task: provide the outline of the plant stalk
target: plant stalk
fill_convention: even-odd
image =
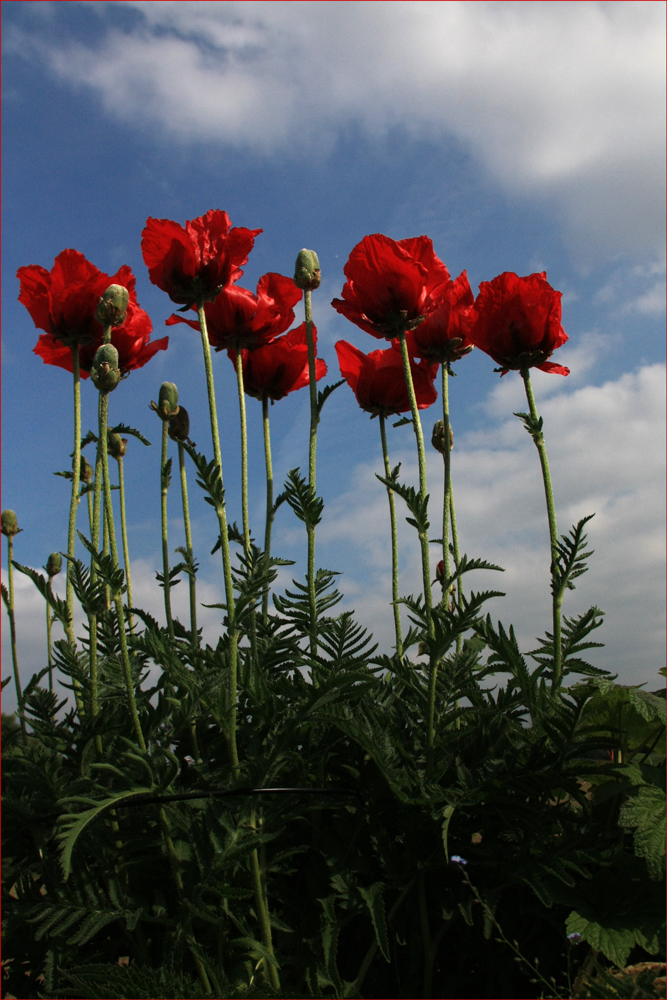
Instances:
[[[394,493],[392,489],[387,486],[387,493],[389,505],[391,532],[392,564],[392,600],[395,629],[397,655],[402,658],[403,652],[399,599],[398,562],[398,546],[396,517]],[[391,468],[388,453],[385,422],[386,418],[384,413],[380,413],[379,418],[382,448],[385,473],[385,478],[389,478],[391,474]]]
[[[313,333],[311,298],[311,290],[307,288],[304,292],[304,305],[308,353],[310,412],[309,455],[309,484],[314,496],[316,488],[316,459],[317,427],[319,420],[317,405],[317,393],[314,338]],[[317,616],[315,574],[315,525],[307,525],[308,563],[308,579],[311,633],[310,640],[310,655],[314,658],[317,652]]]
[[[193,648],[198,648],[196,587],[196,578],[194,572],[194,562],[191,527],[189,509],[185,460],[185,453],[182,440],[178,442],[179,464],[185,537],[187,558],[190,565],[189,584],[190,619]]]
[[[167,465],[168,439],[168,420],[163,420],[162,425],[161,481],[161,521],[162,543],[164,599],[167,626],[170,639],[174,640],[174,632],[170,592],[169,560],[168,537],[168,523],[167,502],[169,481],[169,475]]]
[[[273,503],[274,487],[270,435],[269,408],[269,400],[266,393],[262,393],[262,414],[267,487],[266,488],[266,518],[264,544],[265,558],[268,564],[270,559],[272,526],[274,517]],[[262,607],[262,615],[265,624],[268,620],[269,586],[268,582],[263,594]]]
[[[14,598],[13,557],[13,537],[7,534],[8,552],[8,601],[7,608],[10,626],[10,635],[13,673],[17,700],[17,711],[23,735],[24,743],[27,738],[22,692],[18,664],[15,619]]]

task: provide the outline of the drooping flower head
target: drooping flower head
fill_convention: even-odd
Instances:
[[[335,344],[341,373],[352,389],[361,408],[373,416],[403,413],[410,410],[410,401],[407,390],[400,347],[396,340],[388,349],[374,351],[367,355],[346,341],[340,341]],[[434,386],[438,365],[423,361],[418,363],[411,360],[410,364],[418,409],[425,409],[437,399],[437,391]]]
[[[410,355],[441,363],[455,362],[474,348],[469,335],[473,320],[473,311],[474,297],[468,281],[467,275],[464,270],[454,281],[450,281],[443,290],[439,305],[426,319],[406,336]]]
[[[207,303],[204,307],[209,342],[215,350],[246,348],[253,349],[269,342],[286,331],[294,320],[293,306],[302,298],[302,293],[295,285],[293,280],[277,273],[267,273],[259,280],[256,294],[234,284],[226,286],[213,302]],[[184,323],[199,331],[199,321],[186,319],[183,315],[172,314],[166,324]]]
[[[279,400],[289,393],[309,384],[308,353],[306,323],[302,324],[285,335],[253,350],[242,349],[244,385],[245,393],[260,399],[264,393],[271,400]],[[323,359],[315,358],[315,373],[317,382],[327,374],[327,366]],[[228,354],[233,363],[236,364],[236,351],[229,349]],[[317,331],[313,324],[313,338],[316,345]]]
[[[220,210],[210,210],[206,215],[187,222],[184,227],[171,220],[149,218],[142,234],[142,252],[152,282],[168,294],[174,302],[188,306],[214,300],[225,285],[238,279],[242,273],[241,266],[246,263],[256,235],[263,231],[236,227],[232,228],[228,214]]]
[[[335,309],[362,329],[378,338],[391,340],[400,333],[414,329],[439,306],[444,289],[450,281],[450,275],[445,265],[435,254],[431,240],[424,236],[395,241],[381,234],[373,234],[365,237],[352,251],[344,269],[347,280],[342,291],[342,299],[334,299],[332,304]]]
[[[471,341],[496,361],[503,376],[507,371],[535,367],[546,372],[569,375],[569,368],[546,361],[555,350],[569,339],[561,324],[561,293],[552,288],[546,279],[546,271],[521,277],[512,272],[504,272],[489,282],[482,282],[474,307],[475,320],[470,335]]]
[[[86,379],[90,373],[95,353],[103,342],[104,328],[95,318],[96,309],[106,289],[113,284],[127,288],[129,299],[125,318],[121,326],[112,328],[111,343],[118,349],[120,370],[124,373],[143,366],[157,351],[167,349],[168,337],[150,343],[152,324],[148,315],[137,303],[134,275],[128,266],[122,266],[115,275],[110,276],[101,271],[76,250],[68,249],[59,254],[50,272],[38,265],[21,266],[17,273],[21,283],[19,299],[27,308],[37,328],[44,330],[34,350],[45,362],[72,371],[72,346],[79,345],[81,375]]]

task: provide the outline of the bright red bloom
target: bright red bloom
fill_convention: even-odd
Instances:
[[[546,372],[568,375],[570,369],[547,361],[555,349],[567,341],[568,337],[561,325],[561,294],[546,281],[546,272],[536,273],[521,278],[512,272],[505,272],[488,282],[482,282],[474,308],[475,321],[470,334],[471,341],[500,365],[502,375],[511,370],[534,367]]]
[[[22,283],[19,300],[26,306],[36,326],[46,332],[40,336],[34,351],[47,363],[73,371],[72,346],[78,343],[82,377],[88,377],[96,350],[103,342],[103,326],[93,317],[101,296],[112,283],[128,288],[129,302],[125,322],[112,330],[111,342],[118,350],[121,371],[126,371],[143,366],[157,351],[167,349],[168,337],[150,343],[151,321],[147,313],[138,306],[135,288],[135,278],[129,266],[123,266],[113,277],[101,272],[78,251],[67,249],[58,255],[50,272],[37,264],[19,268],[17,275]]]
[[[469,336],[474,317],[473,312],[474,297],[468,281],[467,275],[465,271],[446,286],[439,307],[422,323],[406,336],[410,354],[432,361],[446,363],[458,360],[474,348]]]
[[[255,350],[242,349],[244,389],[247,394],[261,399],[263,394],[273,400],[281,399],[286,395],[309,384],[308,353],[306,324],[302,323],[299,327],[292,330],[286,335],[261,346]],[[326,364],[321,358],[315,358],[315,374],[317,382],[327,374]],[[230,349],[227,354],[236,365],[236,351]],[[317,331],[313,324],[313,337],[316,345]]]
[[[444,289],[451,280],[445,264],[435,255],[431,240],[424,236],[395,241],[381,234],[368,235],[353,249],[344,269],[347,280],[342,291],[342,299],[333,299],[333,307],[362,329],[380,339],[392,339],[402,332],[414,329],[439,306]]]
[[[340,341],[335,344],[341,373],[352,389],[361,408],[375,416],[380,414],[389,415],[410,411],[410,402],[406,385],[400,346],[396,340],[389,349],[374,351],[367,355],[346,341]],[[437,391],[434,386],[438,365],[424,361],[417,363],[411,359],[410,364],[418,409],[425,409],[437,399]]]
[[[255,237],[262,229],[231,228],[231,223],[226,211],[210,210],[205,216],[186,222],[185,228],[170,220],[149,218],[142,234],[142,252],[152,282],[167,293],[174,302],[191,306],[200,302],[213,301],[225,285],[238,279],[253,247]]]
[[[239,347],[253,349],[267,343],[288,329],[294,319],[293,307],[302,297],[302,292],[297,288],[292,279],[276,273],[268,273],[259,279],[256,295],[244,288],[234,285],[226,286],[213,302],[207,303],[204,307],[209,342],[217,351]],[[187,319],[181,315],[173,314],[166,322],[168,326],[181,322],[199,331],[199,322]]]

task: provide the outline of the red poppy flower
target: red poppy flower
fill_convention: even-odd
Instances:
[[[502,375],[511,370],[534,367],[546,372],[568,375],[570,369],[547,361],[555,349],[567,341],[568,337],[561,325],[561,294],[546,281],[546,272],[536,273],[521,278],[512,272],[505,272],[488,282],[482,282],[474,308],[475,321],[470,334],[471,341],[500,365]]]
[[[129,302],[125,321],[121,326],[113,328],[111,341],[118,350],[121,371],[126,371],[143,366],[157,351],[167,349],[168,337],[149,343],[152,325],[148,314],[138,306],[135,288],[135,278],[129,266],[123,266],[113,277],[103,273],[76,250],[68,249],[58,255],[50,272],[37,264],[19,268],[17,275],[22,283],[19,300],[26,306],[36,326],[46,332],[40,336],[34,351],[47,363],[61,367],[71,372],[73,368],[71,347],[78,342],[82,377],[88,377],[96,350],[103,343],[103,327],[94,317],[99,300],[110,284],[120,284],[129,290]]]
[[[338,341],[335,346],[342,374],[352,389],[361,408],[375,416],[381,414],[388,415],[410,411],[410,402],[406,385],[400,346],[396,340],[389,349],[372,351],[368,356],[346,341]],[[437,400],[437,392],[433,384],[437,373],[438,364],[423,362],[410,361],[418,409],[425,409]]]
[[[274,339],[288,328],[294,320],[293,306],[302,298],[302,293],[295,285],[292,279],[276,273],[268,273],[259,279],[256,295],[244,288],[230,284],[211,302],[204,305],[209,343],[217,350],[242,347],[253,349]],[[184,323],[199,331],[199,320],[190,320],[181,315],[172,314],[166,324]]]
[[[344,269],[347,281],[342,291],[342,299],[333,299],[333,307],[362,329],[380,339],[393,339],[399,333],[413,329],[437,308],[446,285],[450,282],[450,275],[444,263],[435,255],[431,240],[424,236],[395,241],[379,233],[365,237],[352,251]]]
[[[142,252],[152,282],[167,293],[174,302],[191,306],[200,302],[213,301],[225,285],[238,279],[242,273],[240,267],[246,263],[256,237],[262,229],[232,228],[227,212],[211,209],[205,216],[186,222],[185,228],[170,220],[149,218],[142,234]]]
[[[259,398],[265,393],[272,400],[280,399],[289,393],[309,384],[308,354],[306,324],[302,323],[299,327],[294,329],[284,336],[274,340],[252,351],[242,349],[244,384],[246,394]],[[317,382],[327,374],[327,364],[320,358],[315,358],[315,373]],[[230,349],[227,354],[236,365],[236,352]],[[313,335],[316,344],[317,330],[313,324]]]
[[[418,326],[408,334],[407,339],[410,354],[433,361],[444,363],[456,361],[473,349],[473,345],[469,337],[470,329],[474,318],[472,313],[474,297],[465,271],[454,280],[450,281],[442,295],[440,305]]]

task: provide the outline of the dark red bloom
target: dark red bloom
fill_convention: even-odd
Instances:
[[[335,309],[365,331],[380,339],[392,339],[402,332],[414,329],[439,306],[444,289],[451,280],[445,264],[435,255],[431,240],[424,236],[395,241],[381,234],[368,235],[353,249],[344,269],[347,280],[342,291],[342,299],[334,299],[332,303]]]
[[[346,341],[340,341],[335,344],[341,373],[352,389],[361,408],[375,416],[380,414],[389,415],[410,411],[410,402],[406,385],[400,346],[396,340],[389,349],[374,351],[367,355]],[[418,409],[425,409],[437,399],[437,391],[433,385],[439,365],[423,361],[418,363],[412,360],[410,364]]]
[[[258,280],[257,294],[236,285],[227,285],[213,302],[207,303],[204,307],[209,342],[216,350],[244,348],[254,349],[274,339],[288,328],[294,320],[293,306],[302,298],[302,293],[295,285],[292,279],[276,273],[268,273]],[[199,320],[190,320],[181,315],[172,314],[166,324],[184,323],[199,331]]]
[[[40,336],[34,351],[47,363],[73,371],[72,346],[79,343],[81,376],[88,377],[96,350],[103,343],[103,326],[93,317],[101,296],[112,283],[128,288],[129,300],[126,318],[122,325],[112,329],[111,343],[118,349],[120,369],[124,372],[143,366],[157,351],[167,349],[168,337],[150,343],[152,325],[149,316],[137,303],[134,275],[128,266],[123,266],[113,277],[101,272],[78,251],[67,249],[58,255],[50,272],[37,264],[20,268],[17,273],[21,283],[20,301],[26,306],[36,326],[46,332]]]
[[[231,223],[226,211],[210,210],[205,216],[186,222],[185,228],[170,220],[149,218],[142,234],[142,252],[152,282],[167,293],[174,302],[190,306],[202,302],[213,301],[225,285],[238,279],[253,247],[255,237],[262,229],[231,228]]]
[[[281,399],[286,395],[309,384],[308,355],[306,323],[302,323],[299,327],[292,330],[284,336],[274,340],[252,351],[246,349],[242,349],[244,388],[247,394],[261,399],[263,394],[273,400]],[[327,374],[327,366],[323,359],[315,358],[315,375],[317,382]],[[227,354],[236,365],[236,351],[230,349]],[[316,345],[317,331],[313,324],[313,336]]]
[[[496,361],[503,375],[508,371],[534,367],[546,372],[568,375],[570,369],[547,361],[555,349],[567,341],[568,337],[561,325],[561,294],[546,281],[546,272],[536,273],[521,278],[512,272],[505,272],[488,282],[482,282],[474,308],[475,321],[469,337],[472,342]]]
[[[469,336],[473,320],[474,297],[468,281],[467,275],[464,270],[454,281],[450,281],[444,290],[438,308],[411,332],[406,336],[411,355],[441,363],[446,363],[458,360],[474,348]]]

